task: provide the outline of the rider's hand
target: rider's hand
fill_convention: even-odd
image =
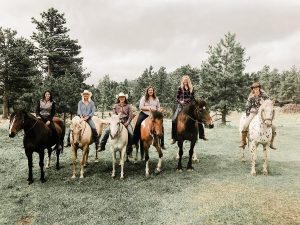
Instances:
[[[47,121],[46,123],[47,127],[50,123],[50,121]]]

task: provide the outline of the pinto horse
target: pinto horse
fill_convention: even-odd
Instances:
[[[81,167],[80,174],[80,178],[84,178],[84,167],[86,166],[88,159],[89,149],[89,145],[91,145],[94,141],[92,136],[92,132],[91,128],[88,124],[88,123],[84,121],[80,122],[80,116],[76,116],[72,119],[70,127],[71,132],[70,135],[70,140],[72,151],[72,173],[73,173],[71,178],[74,179],[76,178],[77,152],[79,148],[81,148],[83,152],[82,157],[80,163]],[[95,116],[91,119],[94,121],[97,131],[99,137],[101,136],[104,124],[102,120]],[[96,154],[96,160],[97,158],[97,152]]]
[[[141,134],[140,141],[141,156],[142,160],[145,154],[145,157],[146,164],[145,168],[145,172],[146,176],[149,176],[149,149],[152,144],[156,149],[158,153],[159,157],[159,159],[155,173],[160,173],[161,171],[161,166],[163,154],[161,148],[161,139],[163,135],[163,113],[157,110],[153,110],[155,111],[150,111],[150,115],[141,123],[141,127],[140,134]],[[136,151],[136,157],[137,159],[138,150],[139,146],[137,144],[135,145]],[[133,120],[133,124],[135,122],[138,116],[137,114],[136,116]]]
[[[10,117],[9,132],[9,137],[14,138],[19,131],[23,129],[25,134],[23,140],[25,151],[28,161],[29,174],[27,180],[30,185],[33,181],[32,166],[32,156],[33,152],[37,152],[39,155],[39,163],[41,174],[40,178],[41,182],[45,182],[44,167],[44,151],[47,147],[48,151],[48,165],[50,164],[50,160],[52,149],[51,147],[57,143],[53,136],[51,130],[42,120],[37,118],[31,114],[23,110],[12,112]],[[65,126],[62,120],[56,117],[53,118],[53,119],[57,132],[59,139],[60,137],[61,146],[63,146],[63,141],[65,133]],[[60,150],[56,149],[57,160],[56,165],[56,169],[59,170],[59,158]]]
[[[184,140],[188,140],[191,142],[190,147],[189,155],[189,159],[187,167],[188,170],[193,170],[192,162],[192,158],[194,153],[194,147],[198,139],[198,124],[203,123],[211,128],[215,127],[214,126],[208,110],[206,108],[206,102],[203,100],[195,100],[183,107],[182,111],[178,114],[177,121],[177,128],[176,126],[177,134],[177,144],[179,148],[179,156],[177,170],[182,172],[182,166],[183,144]]]

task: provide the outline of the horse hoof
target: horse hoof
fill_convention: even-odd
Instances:
[[[96,158],[94,162],[97,163],[100,161],[97,159]]]
[[[268,175],[268,171],[264,171],[263,173],[266,177]]]
[[[33,180],[28,180],[28,185],[31,185],[33,182]]]
[[[242,163],[245,163],[246,161],[243,157],[241,160]]]
[[[75,179],[76,177],[74,174],[71,178],[71,179]]]
[[[252,172],[251,174],[252,176],[256,176],[256,172]]]
[[[114,175],[111,176],[114,180],[116,176]]]
[[[201,161],[198,159],[195,159],[191,160],[195,163],[197,163]]]
[[[150,177],[149,173],[147,174],[148,173],[145,174],[146,178],[149,178]]]
[[[182,173],[184,171],[181,169],[177,169],[177,172]]]
[[[124,180],[124,176],[119,178],[121,179],[119,180]]]
[[[80,179],[83,179],[84,177],[84,175],[82,175],[81,174]]]
[[[188,168],[187,171],[190,172],[194,171],[194,168]]]
[[[41,179],[41,182],[44,183],[47,181],[45,179]]]

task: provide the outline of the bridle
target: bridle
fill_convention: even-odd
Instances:
[[[118,125],[117,132],[115,136],[116,137],[120,134],[123,129],[123,125],[122,127],[121,124],[121,122],[118,122],[117,125]],[[109,134],[112,140],[114,137],[112,137],[111,133],[111,129],[109,133]],[[121,127],[121,130],[120,128]]]
[[[36,125],[38,121],[37,117],[35,120],[36,120],[34,124],[33,123],[33,127],[32,125],[28,130],[25,130],[24,126],[25,122],[24,116],[23,115],[22,122],[22,128],[20,130],[16,131],[16,134],[18,134],[18,132],[22,129],[23,129],[25,134],[27,133],[28,134]],[[9,124],[9,130],[11,127],[11,120]],[[16,114],[13,118],[14,120],[16,118]]]

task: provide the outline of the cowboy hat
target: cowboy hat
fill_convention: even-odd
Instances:
[[[257,87],[261,88],[261,87],[259,82],[254,82],[251,86],[250,88],[252,89]]]
[[[86,90],[84,90],[81,94],[81,96],[85,95],[89,95],[91,98],[92,94],[90,91]]]
[[[128,98],[128,94],[123,94],[125,93],[121,92],[117,95],[116,96],[117,100],[119,97],[125,97],[127,99]]]

